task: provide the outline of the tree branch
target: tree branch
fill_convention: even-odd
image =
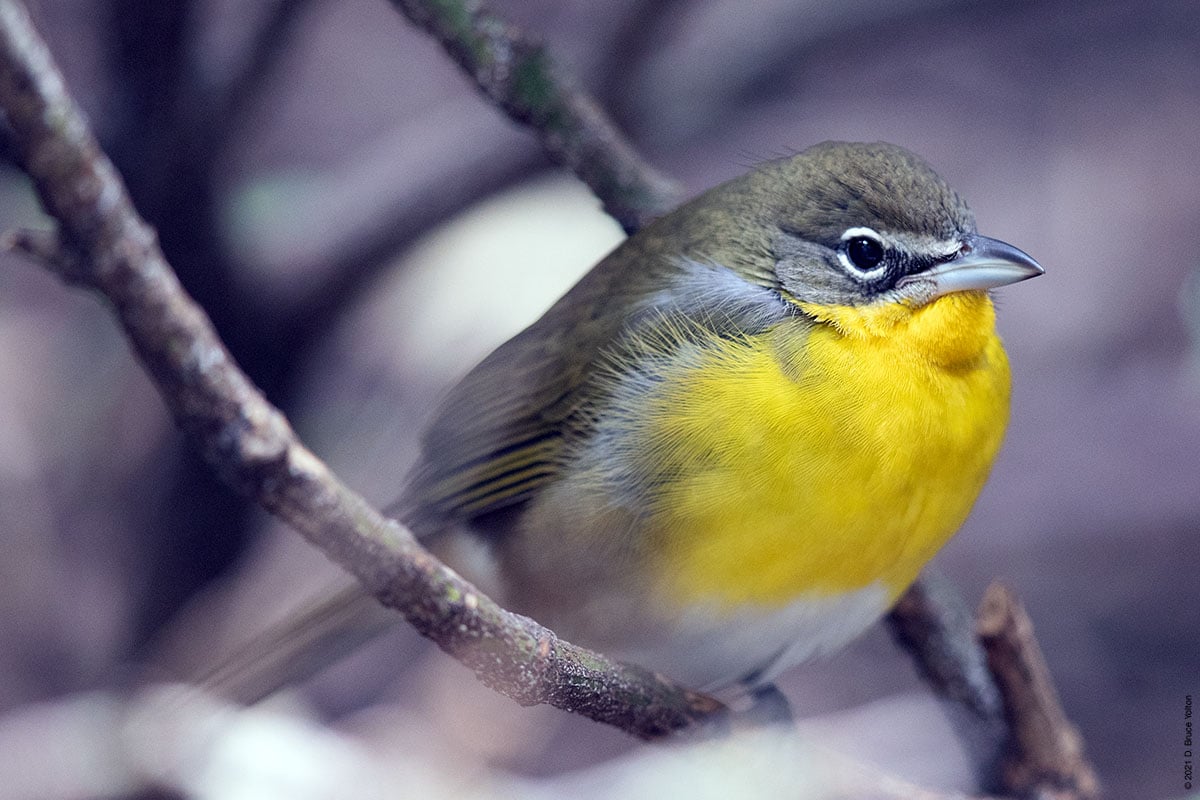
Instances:
[[[20,149],[22,166],[33,180],[46,211],[59,222],[61,256],[44,251],[52,266],[74,263],[69,277],[102,293],[110,300],[135,352],[154,379],[174,417],[224,479],[288,523],[354,575],[386,605],[397,609],[422,633],[476,672],[481,681],[523,704],[549,703],[644,737],[656,736],[720,714],[724,708],[712,699],[677,686],[660,677],[572,645],[531,620],[505,611],[425,551],[404,528],[373,510],[363,498],[342,484],[297,438],[288,423],[237,367],[202,310],[186,295],[158,247],[154,233],[137,214],[112,163],[103,155],[24,9],[16,0],[0,0],[0,105],[7,114]]]
[[[1082,737],[1064,713],[1043,655],[1034,635],[1032,623],[1019,600],[1007,587],[994,582],[986,591],[978,613],[978,632],[987,653],[988,663],[1001,693],[1010,737],[1001,776],[1007,791],[1048,800],[1092,800],[1099,796],[1099,784],[1094,770],[1084,755]]]
[[[481,91],[514,120],[532,127],[540,137],[544,148],[553,160],[570,168],[601,200],[605,209],[629,234],[675,206],[681,197],[677,183],[663,176],[643,160],[597,104],[555,65],[543,47],[519,30],[467,0],[391,0],[414,23],[435,37],[473,80]]]
[[[888,616],[888,624],[899,643],[912,654],[923,676],[939,693],[963,705],[980,719],[1000,719],[1002,711],[999,692],[988,670],[986,656],[976,636],[972,614],[955,588],[941,575],[928,570],[898,601]]]
[[[918,672],[936,693],[967,711],[965,716],[950,716],[973,759],[981,783],[986,786],[998,786],[998,773],[1006,731],[1000,695],[988,667],[986,655],[976,634],[974,616],[959,592],[951,582],[934,569],[927,569],[899,600],[888,615],[887,623],[896,641],[912,658]]]

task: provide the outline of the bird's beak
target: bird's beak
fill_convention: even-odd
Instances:
[[[973,234],[965,239],[958,253],[955,257],[928,270],[911,276],[912,281],[930,281],[934,287],[934,298],[954,292],[991,289],[1019,282],[1043,274],[1044,270],[1034,259],[1022,251],[1004,242],[977,234]]]

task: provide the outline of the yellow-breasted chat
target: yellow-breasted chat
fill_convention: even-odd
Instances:
[[[437,551],[512,609],[531,615],[568,639],[641,664],[698,688],[764,685],[786,667],[846,643],[879,618],[965,520],[1004,438],[1009,406],[1009,370],[987,290],[1042,274],[1037,262],[1012,246],[980,235],[965,202],[917,156],[888,144],[824,143],[716,187],[648,226],[615,249],[536,322],[493,352],[451,391],[423,438],[421,456],[395,512]]]
[[[967,204],[921,159],[896,145],[829,142],[759,167],[697,197],[633,235],[604,258],[538,320],[490,354],[450,391],[424,434],[419,459],[392,512],[441,557],[510,609],[530,615],[569,640],[653,669],[694,688],[763,690],[786,667],[840,647],[879,619],[964,521],[984,484],[1007,425],[1010,379],[989,290],[1042,274],[1041,266],[1017,248],[979,234]],[[325,602],[269,639],[272,659],[295,677],[328,660],[345,639],[364,639],[396,619],[353,590]]]

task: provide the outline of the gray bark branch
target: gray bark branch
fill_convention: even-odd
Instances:
[[[345,486],[299,441],[281,412],[269,404],[231,358],[202,309],[187,296],[159,248],[154,233],[137,214],[114,167],[100,149],[23,7],[13,0],[0,0],[0,103],[12,127],[21,165],[33,180],[46,211],[58,221],[57,246],[45,234],[19,237],[15,241],[72,281],[98,291],[110,301],[135,353],[153,378],[176,421],[225,480],[289,524],[351,573],[386,605],[399,610],[418,631],[476,672],[482,682],[525,705],[545,703],[608,723],[641,737],[655,737],[722,713],[720,703],[643,670],[569,644],[536,622],[504,610],[424,550],[402,526],[381,516],[362,497]]]

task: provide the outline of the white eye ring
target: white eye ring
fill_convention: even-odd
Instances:
[[[844,270],[854,279],[862,281],[869,281],[881,276],[887,268],[887,262],[882,258],[886,248],[882,236],[872,229],[867,227],[853,227],[846,230],[840,238],[841,244],[837,252],[838,259]],[[866,240],[874,244],[879,249],[878,262],[874,267],[863,268],[852,258],[851,243],[856,240]]]

